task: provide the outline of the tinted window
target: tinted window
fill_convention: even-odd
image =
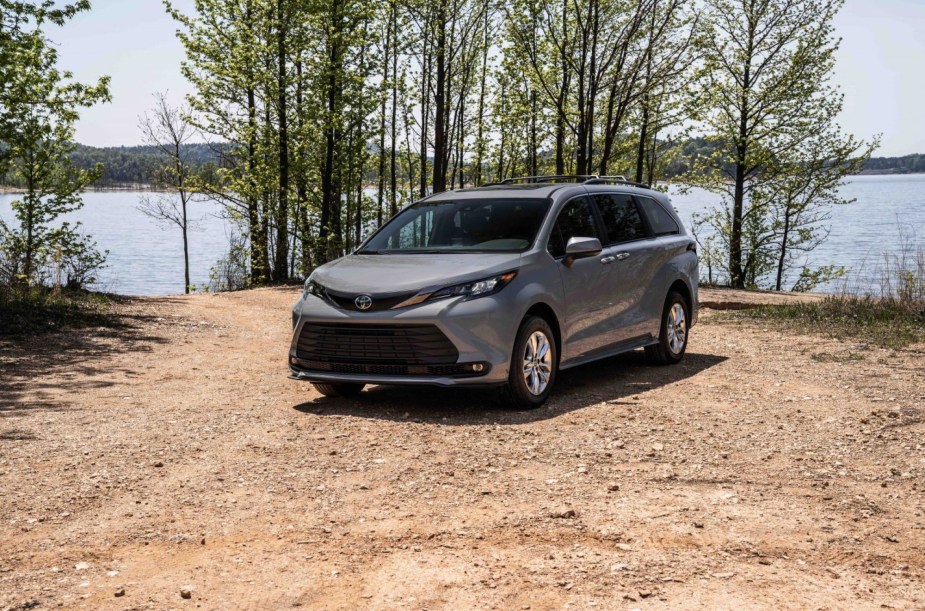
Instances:
[[[623,194],[596,194],[594,198],[602,217],[607,233],[607,244],[611,244],[630,241],[646,237],[644,225],[631,196]]]
[[[550,236],[548,250],[553,257],[564,256],[567,243],[573,237],[599,238],[591,206],[588,200],[584,197],[580,197],[566,204],[560,213],[552,232]]]
[[[667,235],[680,233],[680,229],[677,223],[667,211],[657,202],[650,198],[638,198],[644,212],[655,235]]]
[[[378,233],[373,236],[361,251],[387,254],[391,252],[438,251],[525,251],[533,242],[549,207],[549,200],[513,198],[509,199],[481,198],[464,200],[425,201],[406,208]]]

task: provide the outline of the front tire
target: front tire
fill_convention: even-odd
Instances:
[[[555,381],[558,365],[558,355],[553,332],[548,323],[542,317],[530,316],[523,321],[515,339],[508,382],[501,392],[503,402],[508,406],[519,409],[534,409],[539,407],[549,398]]]
[[[690,313],[688,303],[681,294],[673,291],[668,294],[663,310],[658,344],[645,347],[646,358],[653,364],[664,365],[676,364],[681,361],[686,351],[688,341]]]
[[[348,397],[357,395],[362,391],[365,385],[357,383],[326,383],[312,382],[314,387],[321,395],[328,397]]]

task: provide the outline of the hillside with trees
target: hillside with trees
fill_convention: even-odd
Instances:
[[[925,173],[925,154],[913,154],[900,157],[874,157],[868,160],[864,165],[863,173],[867,174],[914,174]]]
[[[99,177],[93,186],[97,188],[110,188],[125,185],[147,185],[158,187],[163,186],[164,180],[161,174],[162,167],[157,148],[153,146],[92,147],[78,144],[70,157],[75,166],[87,169],[100,165],[102,169]],[[199,168],[217,164],[221,154],[210,145],[199,143],[187,143],[183,145],[184,155],[194,167]]]
[[[157,189],[165,187],[161,174],[161,164],[154,146],[95,147],[77,144],[70,156],[75,166],[88,171],[101,164],[100,176],[90,186],[94,189],[107,189],[123,187],[136,188],[147,186]],[[675,180],[689,172],[692,158],[709,154],[714,148],[706,138],[698,137],[661,149],[670,153],[669,159],[665,161],[658,179],[665,180]],[[899,157],[872,157],[864,163],[861,174],[912,174],[925,173],[925,154],[913,154]],[[192,166],[198,169],[217,170],[225,148],[220,144],[188,143],[183,145],[184,155]],[[378,168],[372,163],[365,171],[365,179],[370,187],[378,185]],[[481,174],[473,162],[471,176],[466,177],[467,184],[478,184]],[[22,187],[13,177],[3,176],[0,182],[5,187]],[[482,163],[481,175],[497,171],[491,163]],[[377,156],[378,144],[371,141],[368,145],[368,154]],[[551,158],[554,152],[547,150],[537,152],[537,159]],[[387,172],[383,172],[383,178],[387,182],[389,177]],[[407,181],[407,175],[395,176]]]

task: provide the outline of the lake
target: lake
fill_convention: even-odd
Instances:
[[[847,180],[840,192],[845,198],[857,200],[851,204],[833,207],[831,211],[830,233],[826,241],[808,255],[810,266],[834,265],[846,267],[849,271],[847,282],[850,289],[864,291],[869,289],[876,279],[885,254],[899,254],[901,234],[907,237],[912,248],[925,248],[925,174],[909,175],[855,176]],[[675,192],[671,194],[673,204],[689,227],[692,214],[705,211],[718,203],[718,196],[695,188],[690,193],[682,195]],[[839,289],[845,285],[845,279],[815,289],[823,292]],[[701,268],[701,277],[706,279],[706,270]]]
[[[183,293],[183,263],[181,235],[176,227],[161,225],[137,210],[141,192],[86,192],[81,210],[66,217],[70,222],[82,222],[84,231],[92,235],[100,248],[110,251],[107,268],[101,273],[98,289],[121,294],[138,295],[163,295]],[[835,207],[832,211],[831,232],[826,242],[809,255],[813,265],[835,264],[849,267],[861,286],[880,263],[884,252],[897,252],[901,232],[908,233],[914,246],[925,247],[925,175],[903,175],[899,176],[854,176],[843,186],[842,195],[858,200],[851,205]],[[232,224],[221,217],[221,207],[213,202],[191,204],[191,217],[198,219],[190,235],[191,282],[200,287],[208,285],[211,268],[227,251]],[[719,202],[716,195],[696,189],[684,195],[672,193],[673,204],[689,225],[692,213],[704,211]],[[10,203],[18,196],[0,193],[0,218],[9,222],[12,218]]]
[[[107,266],[99,275],[97,290],[128,295],[163,295],[184,293],[182,236],[178,227],[157,222],[144,214],[138,208],[140,198],[151,193],[131,192],[100,192],[90,191],[83,194],[84,208],[61,218],[73,222],[82,222],[82,231],[91,235],[101,250],[109,250]],[[212,266],[225,255],[228,247],[232,224],[221,217],[222,207],[212,202],[190,204],[190,218],[195,219],[189,237],[191,283],[198,287],[208,286]],[[18,196],[9,194],[0,194],[0,219],[9,222],[13,216],[10,204]]]

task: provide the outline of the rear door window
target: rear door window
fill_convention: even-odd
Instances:
[[[564,256],[567,243],[572,237],[595,238],[600,239],[591,205],[586,197],[582,196],[567,203],[560,212],[549,239],[548,250],[553,257],[559,257]]]
[[[660,204],[652,198],[644,197],[639,197],[638,200],[653,232],[657,236],[680,234],[680,229],[677,223],[667,210]]]
[[[607,234],[606,245],[631,241],[647,237],[645,226],[631,195],[611,193],[598,193],[593,196],[603,221]]]

